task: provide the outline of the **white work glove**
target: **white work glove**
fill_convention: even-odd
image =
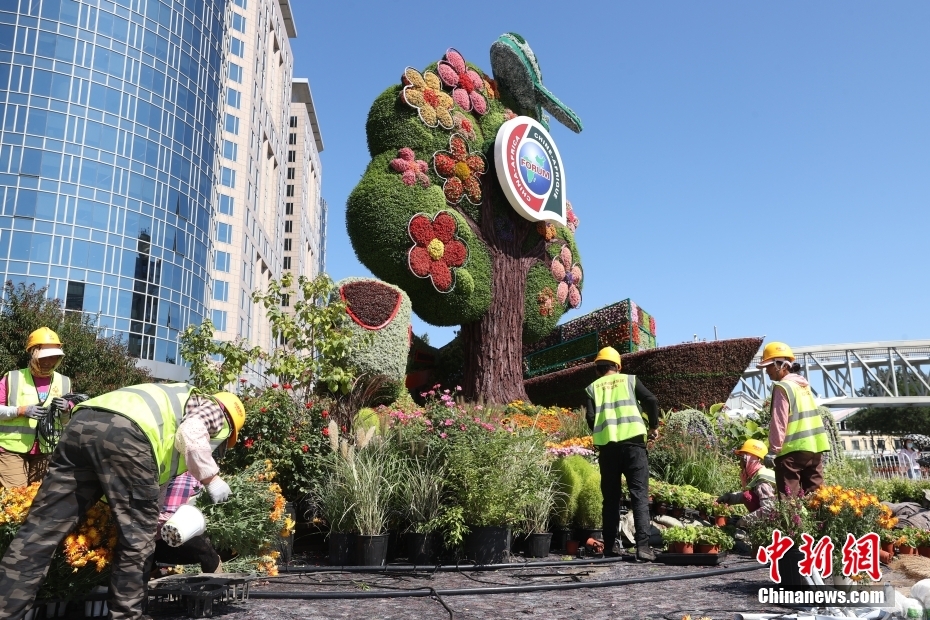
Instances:
[[[48,409],[37,405],[31,405],[27,406],[19,407],[20,414],[34,420],[44,420],[48,413]]]
[[[217,476],[205,487],[213,503],[221,503],[227,500],[231,492],[229,485],[219,477]]]

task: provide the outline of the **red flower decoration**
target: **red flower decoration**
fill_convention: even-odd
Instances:
[[[331,434],[330,433],[328,428],[323,428],[322,430],[322,434],[326,437],[327,437]]]
[[[250,438],[245,440],[244,445],[245,448],[248,449],[252,448],[254,444],[254,440]]]
[[[329,417],[329,412],[325,410],[321,414],[324,419]]]
[[[286,383],[282,385],[283,389],[288,390],[292,389],[292,385],[288,383]]]
[[[309,447],[307,444],[303,444],[305,445],[302,445],[301,450],[305,453],[307,453],[309,451]]]
[[[273,388],[278,388],[279,386],[279,384],[277,383],[272,383],[271,386]]]
[[[485,80],[475,71],[468,68],[462,55],[456,49],[448,48],[443,60],[438,63],[437,70],[442,81],[447,86],[453,88],[452,97],[456,104],[466,111],[473,110],[482,116],[488,112],[487,102],[481,93],[485,90]]]
[[[434,167],[438,175],[446,180],[442,189],[449,204],[458,204],[464,196],[471,204],[479,204],[482,199],[481,183],[478,177],[484,174],[487,168],[484,157],[479,153],[475,152],[469,153],[465,138],[458,134],[453,134],[450,138],[450,151],[440,151],[434,154]]]
[[[265,407],[261,407],[260,410],[261,413],[263,413],[267,412],[267,408]]]
[[[464,243],[455,236],[457,223],[454,217],[446,211],[441,211],[431,220],[426,214],[416,214],[408,223],[408,232],[415,245],[408,251],[408,264],[411,271],[420,278],[430,278],[434,287],[438,292],[445,293],[452,291],[454,287],[454,280],[452,268],[462,267],[467,260],[467,249]]]

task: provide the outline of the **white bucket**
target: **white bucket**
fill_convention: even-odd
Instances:
[[[169,546],[178,547],[195,537],[204,534],[206,530],[205,516],[196,507],[186,504],[179,507],[175,513],[162,527],[161,533],[163,539]]]

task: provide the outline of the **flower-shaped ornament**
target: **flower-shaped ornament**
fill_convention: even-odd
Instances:
[[[559,255],[553,259],[550,268],[552,276],[559,282],[556,292],[556,296],[559,302],[564,304],[567,300],[570,308],[577,308],[581,303],[581,293],[577,286],[582,281],[582,271],[580,265],[572,263],[573,257],[568,245],[562,247]]]
[[[466,111],[474,111],[482,116],[488,112],[488,104],[482,93],[486,88],[484,79],[475,71],[468,68],[462,55],[453,48],[448,48],[443,60],[438,63],[437,70],[442,81],[446,86],[453,88],[452,96],[456,104]]]
[[[443,190],[448,204],[458,204],[464,196],[471,204],[479,204],[482,199],[481,183],[478,177],[486,172],[486,164],[484,158],[480,153],[474,152],[469,153],[465,139],[460,134],[453,134],[450,139],[450,151],[440,151],[434,154],[434,167],[438,175],[445,179]]]
[[[430,187],[430,180],[427,174],[428,170],[428,164],[423,160],[417,160],[413,150],[405,146],[398,151],[398,157],[391,161],[390,165],[393,170],[402,174],[402,181],[405,185],[412,186],[418,182],[424,187]]]
[[[420,213],[411,218],[408,227],[408,232],[415,245],[408,251],[408,264],[411,271],[420,278],[429,277],[434,287],[438,292],[445,293],[451,292],[454,287],[453,269],[463,266],[467,260],[467,248],[463,242],[456,237],[457,220],[447,212],[441,211],[432,220],[425,214]]]
[[[407,104],[417,109],[420,118],[428,127],[435,127],[439,125],[446,129],[452,129],[453,123],[451,112],[454,106],[454,101],[447,93],[443,92],[441,80],[433,73],[427,70],[423,75],[409,66],[404,73],[402,97]]]

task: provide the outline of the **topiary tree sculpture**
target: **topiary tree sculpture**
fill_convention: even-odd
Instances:
[[[544,109],[575,132],[581,131],[581,120],[543,87],[538,65],[531,49],[519,35],[506,34],[493,44],[490,54],[495,81],[450,48],[441,60],[420,71],[407,67],[400,83],[390,86],[372,104],[366,126],[371,162],[347,202],[347,229],[357,257],[378,277],[404,289],[412,299],[413,309],[423,320],[438,326],[459,325],[465,361],[463,386],[466,397],[501,403],[526,398],[522,377],[522,344],[547,336],[564,312],[581,304],[582,271],[574,234],[578,221],[565,199],[565,184],[558,153],[548,134]],[[506,156],[509,138],[516,136],[513,162]],[[528,206],[518,210],[519,192],[511,184],[524,188],[523,196]]]

